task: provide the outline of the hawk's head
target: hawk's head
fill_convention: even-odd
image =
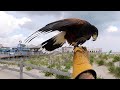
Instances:
[[[92,31],[92,35],[93,41],[97,41],[96,40],[98,36],[98,29],[94,26],[92,24],[92,29],[91,27]]]

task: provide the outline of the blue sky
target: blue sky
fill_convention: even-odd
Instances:
[[[17,45],[21,39],[23,42],[28,36],[37,30],[41,28],[47,24],[54,21],[66,18],[78,18],[86,20],[93,24],[97,27],[99,31],[99,35],[98,39],[94,42],[91,40],[88,41],[84,44],[83,45],[88,47],[95,48],[102,48],[104,52],[105,51],[109,51],[111,50],[119,52],[120,50],[120,46],[119,48],[120,42],[120,12],[118,11],[0,11],[0,44],[3,44],[3,46],[8,46],[12,47]],[[54,33],[46,34],[42,34],[31,42],[29,45],[32,44],[34,45],[38,45],[44,41],[57,34],[59,32],[52,32]],[[68,44],[63,45],[66,46],[68,46]]]

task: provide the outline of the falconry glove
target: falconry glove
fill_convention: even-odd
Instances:
[[[89,54],[86,48],[87,47],[75,47],[74,50],[73,64],[73,69],[72,78],[75,79],[82,73],[86,71],[89,71],[94,77],[95,79],[96,77],[96,73],[93,69],[92,66],[89,61]]]

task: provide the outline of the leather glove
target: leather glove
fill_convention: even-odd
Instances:
[[[94,77],[96,80],[96,73],[92,68],[92,66],[89,61],[89,54],[86,47],[75,47],[74,50],[73,63],[73,69],[72,78],[75,79],[82,73],[87,71],[91,72],[91,73]]]

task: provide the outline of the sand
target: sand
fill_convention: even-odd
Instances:
[[[93,64],[93,68],[96,72],[98,77],[100,77],[104,79],[116,79],[109,71],[107,67],[105,66],[99,66],[95,64]]]

